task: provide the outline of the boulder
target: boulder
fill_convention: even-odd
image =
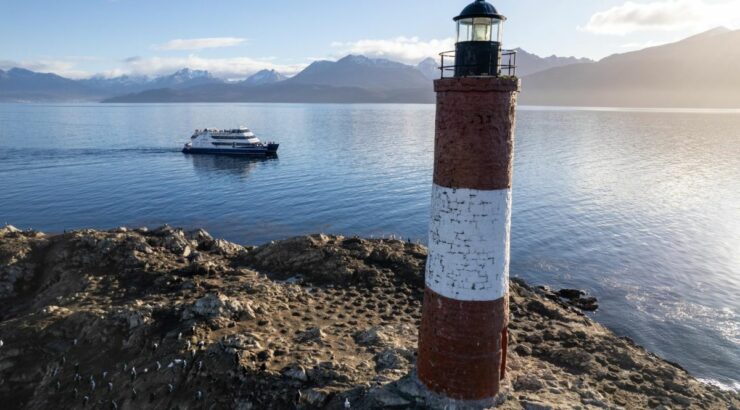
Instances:
[[[325,336],[321,328],[317,327],[311,327],[300,332],[296,335],[294,340],[298,343],[302,343],[321,342]]]
[[[581,290],[575,289],[569,289],[565,288],[567,289],[560,289],[557,293],[559,296],[568,299],[574,299],[579,298],[585,295],[585,292]]]
[[[182,315],[182,320],[188,320],[198,316],[207,319],[216,319],[220,318],[231,319],[255,319],[256,315],[248,302],[243,303],[236,299],[220,294],[209,294],[197,300],[189,307],[185,309]]]

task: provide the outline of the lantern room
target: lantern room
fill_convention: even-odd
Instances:
[[[502,38],[503,22],[507,19],[497,11],[494,6],[484,0],[477,0],[465,8],[454,20],[457,24],[457,40],[455,54],[455,77],[476,76],[499,76],[501,68]]]

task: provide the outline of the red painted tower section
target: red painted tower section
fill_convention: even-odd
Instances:
[[[505,375],[508,315],[508,291],[511,200],[516,100],[521,84],[515,77],[478,76],[473,77],[446,78],[435,81],[437,96],[434,179],[432,199],[432,217],[429,230],[429,254],[426,271],[426,285],[417,364],[417,374],[421,382],[434,393],[446,398],[463,401],[492,400],[499,392],[500,381]]]

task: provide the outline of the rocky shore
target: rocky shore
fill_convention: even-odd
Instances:
[[[258,247],[245,247],[212,237],[203,230],[187,232],[165,226],[155,229],[82,230],[53,236],[7,227],[0,229],[0,409],[267,409],[316,408],[339,409],[428,408],[435,402],[421,393],[413,375],[423,284],[426,248],[402,241],[317,235],[274,242]],[[653,355],[626,338],[617,337],[582,312],[597,308],[596,300],[575,290],[550,291],[514,280],[511,285],[511,336],[507,378],[499,402],[502,409],[739,409],[740,396],[699,382],[678,366]]]

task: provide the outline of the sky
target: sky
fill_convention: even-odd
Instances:
[[[19,67],[76,78],[98,75],[109,77],[127,74],[154,76],[172,73],[180,68],[205,69],[222,78],[243,78],[261,69],[275,69],[287,75],[295,74],[313,61],[323,59],[334,60],[348,54],[361,54],[413,64],[454,47],[455,26],[452,20],[471,0],[77,0],[0,0],[0,69]],[[492,0],[498,11],[508,17],[504,30],[504,48],[520,47],[541,56],[557,55],[599,59],[607,56],[671,42],[720,26],[740,30],[740,0]]]

